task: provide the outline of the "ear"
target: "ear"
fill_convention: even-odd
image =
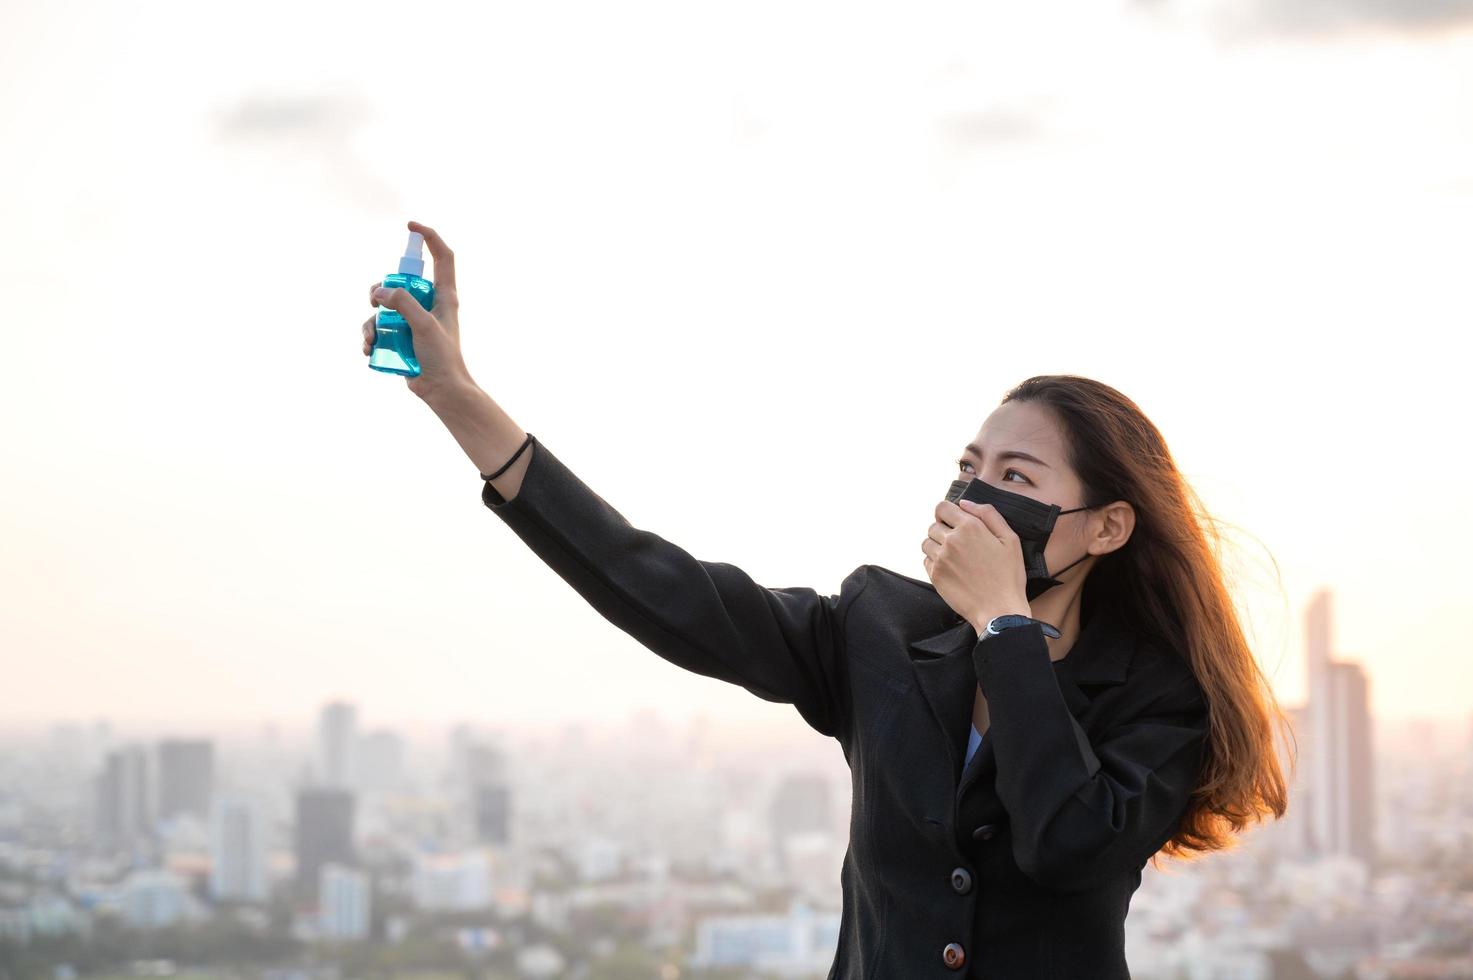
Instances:
[[[1091,542],[1091,552],[1100,556],[1117,550],[1125,545],[1133,531],[1135,523],[1135,513],[1132,505],[1125,501],[1117,501],[1101,508],[1096,512],[1097,530]],[[1093,550],[1096,546],[1100,547],[1098,551]]]

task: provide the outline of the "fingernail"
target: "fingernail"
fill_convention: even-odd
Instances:
[[[374,298],[379,299],[386,297],[391,292],[387,288],[381,287],[374,288],[373,294]]]

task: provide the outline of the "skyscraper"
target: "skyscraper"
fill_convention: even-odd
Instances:
[[[365,734],[356,742],[356,774],[355,787],[378,792],[399,788],[403,779],[405,747],[404,739],[388,728],[379,728]]]
[[[1467,737],[1463,756],[1464,764],[1461,799],[1461,810],[1464,816],[1473,816],[1473,724],[1470,724],[1467,730]]]
[[[1375,858],[1372,732],[1367,674],[1359,664],[1333,661],[1330,665],[1332,720],[1329,764],[1334,772],[1331,782],[1336,795],[1328,800],[1325,808],[1329,819],[1328,850],[1333,853],[1348,853],[1372,866]]]
[[[213,745],[207,740],[165,739],[158,744],[158,816],[164,819],[186,811],[204,820],[208,817],[213,789]]]
[[[314,897],[322,865],[329,862],[351,865],[355,859],[352,836],[353,828],[353,797],[349,790],[339,787],[307,786],[298,789],[296,799],[295,837],[296,881],[300,895]]]
[[[137,839],[151,834],[153,817],[151,768],[146,750],[140,745],[130,745],[107,753],[101,773],[94,780],[95,830],[104,846],[119,849],[126,848]]]
[[[476,843],[499,845],[510,844],[511,790],[508,779],[506,754],[498,745],[480,742],[468,742],[464,749],[465,771],[471,811],[471,840]]]
[[[253,801],[245,799],[220,799],[214,803],[211,824],[211,864],[210,887],[212,896],[217,899],[263,902],[269,898],[267,821],[263,808]]]
[[[1291,732],[1276,742],[1281,766],[1288,784],[1288,805],[1284,818],[1256,827],[1255,836],[1261,834],[1270,841],[1270,846],[1282,856],[1296,859],[1315,852],[1314,839],[1314,798],[1309,782],[1308,760],[1312,759],[1313,745],[1307,704],[1285,708]]]
[[[1306,706],[1311,753],[1308,757],[1308,783],[1312,804],[1310,841],[1318,851],[1329,838],[1322,801],[1327,801],[1333,794],[1333,768],[1323,762],[1325,749],[1331,736],[1333,715],[1327,708],[1330,698],[1331,594],[1322,589],[1312,596],[1305,614],[1305,640],[1308,698]]]
[[[320,776],[318,782],[324,785],[345,787],[351,785],[355,772],[354,768],[357,733],[357,707],[349,702],[335,701],[324,706],[319,717],[319,748]]]
[[[787,845],[789,839],[817,834],[826,835],[832,833],[833,821],[830,790],[827,780],[822,775],[807,773],[792,773],[783,777],[777,786],[769,811],[772,849],[779,867],[787,868],[789,863]]]
[[[1323,589],[1313,596],[1306,613],[1306,649],[1308,670],[1310,741],[1308,757],[1312,838],[1317,854],[1348,854],[1372,865],[1374,859],[1373,750],[1367,675],[1359,665],[1331,659],[1331,594]]]
[[[830,787],[823,775],[807,773],[793,773],[783,777],[776,788],[770,807],[769,814],[772,836],[777,839],[790,834],[816,831],[827,832],[833,829]]]

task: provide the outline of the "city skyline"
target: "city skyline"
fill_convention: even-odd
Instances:
[[[836,942],[838,863],[847,839],[849,774],[832,745],[818,738],[772,742],[726,739],[719,723],[690,724],[683,732],[651,710],[632,713],[618,739],[589,738],[597,726],[564,723],[561,737],[529,740],[513,729],[461,722],[442,729],[433,746],[416,746],[357,702],[326,698],[288,741],[277,731],[244,745],[175,734],[152,741],[93,742],[79,726],[58,726],[47,745],[0,744],[0,868],[66,869],[65,892],[10,883],[0,907],[0,943],[53,940],[119,920],[138,930],[269,930],[277,941],[385,958],[409,936],[440,935],[467,958],[566,956],[597,961],[612,948],[602,919],[578,918],[582,905],[615,906],[669,962],[683,961],[697,978],[723,964],[772,965],[796,980],[824,975]],[[1300,769],[1285,820],[1250,826],[1230,851],[1145,869],[1125,927],[1133,974],[1165,980],[1190,964],[1263,980],[1302,976],[1307,963],[1334,977],[1351,970],[1459,968],[1427,923],[1470,924],[1453,888],[1473,872],[1445,849],[1473,828],[1473,724],[1462,725],[1451,745],[1424,720],[1390,732],[1365,726],[1365,690],[1376,683],[1343,657],[1333,629],[1334,595],[1324,591],[1300,612],[1312,699],[1288,707],[1300,733]],[[527,938],[526,927],[565,936],[558,953]],[[744,889],[782,896],[755,907]],[[1354,748],[1362,736],[1377,743],[1373,754]]]

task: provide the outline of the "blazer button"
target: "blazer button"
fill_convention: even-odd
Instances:
[[[966,868],[958,867],[951,872],[951,884],[954,890],[959,894],[966,894],[971,890],[972,884],[972,876]]]
[[[947,944],[943,950],[943,960],[948,967],[954,970],[961,969],[965,964],[965,951],[959,943],[952,942]]]
[[[996,825],[991,823],[978,826],[972,833],[973,839],[980,840],[986,840],[992,838],[996,832]]]

